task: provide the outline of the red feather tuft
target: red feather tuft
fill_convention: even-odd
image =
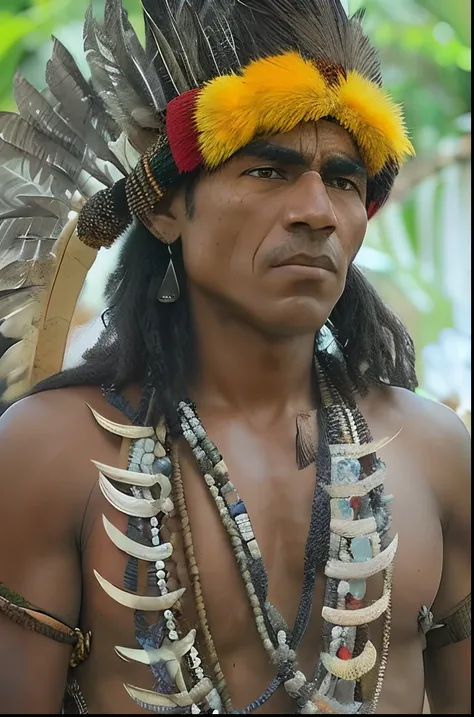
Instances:
[[[200,89],[192,89],[169,101],[166,112],[166,129],[172,155],[179,172],[192,172],[201,164],[202,158],[198,148],[198,135],[194,117],[196,101]]]
[[[371,201],[368,206],[367,208],[367,212],[368,220],[369,220],[376,214],[379,209],[381,205],[377,202],[375,201]]]

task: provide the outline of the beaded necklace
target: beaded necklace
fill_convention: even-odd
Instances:
[[[234,710],[207,620],[182,481],[176,444],[170,438],[162,421],[156,429],[139,426],[123,427],[92,413],[103,428],[133,440],[128,470],[121,470],[99,464],[101,490],[112,505],[130,515],[128,537],[123,536],[105,520],[104,527],[115,545],[131,555],[124,584],[134,595],[116,588],[97,574],[100,584],[113,599],[135,609],[136,635],[144,651],[116,647],[119,657],[149,664],[156,678],[155,691],[124,685],[129,695],[143,708],[156,712],[249,714],[264,704],[282,686],[295,701],[295,713],[308,714],[321,712],[347,714],[375,712],[382,685],[387,658],[390,629],[391,568],[397,545],[397,536],[389,542],[389,496],[383,497],[384,465],[374,455],[389,439],[374,444],[362,415],[354,404],[346,404],[317,361],[316,370],[322,403],[319,419],[318,473],[305,555],[305,575],[299,609],[292,630],[267,599],[268,580],[261,554],[245,504],[232,483],[222,456],[207,434],[192,403],[181,402],[178,407],[183,436],[189,443],[230,540],[259,634],[270,661],[275,665],[276,674],[265,692],[243,710]],[[206,654],[203,659],[195,645],[196,630],[186,631],[180,601],[185,588],[169,591],[166,561],[172,554],[171,544],[160,544],[160,528],[174,509],[179,514],[186,561],[197,610],[199,634]],[[326,582],[323,612],[323,648],[314,678],[310,681],[297,669],[296,652],[309,622],[317,564],[325,566]],[[366,578],[384,571],[383,595],[371,605],[364,606]],[[382,650],[379,660],[368,633],[368,624],[384,614]],[[138,596],[138,563],[149,564],[147,586],[158,596]],[[327,521],[329,537],[317,546],[313,540],[316,526]],[[376,686],[369,694],[366,676],[378,663]],[[160,615],[155,626],[143,617],[149,610],[158,610]],[[121,491],[114,488],[108,478],[121,483]],[[123,485],[129,485],[130,496],[123,492]],[[205,675],[204,666],[208,667],[213,680]]]
[[[275,624],[273,607],[266,600],[267,577],[260,550],[244,503],[230,480],[227,468],[218,450],[206,433],[193,405],[182,401],[178,407],[183,435],[191,447],[230,539],[253,612],[257,630],[271,662],[278,666],[277,674],[263,695],[239,713],[247,714],[258,708],[270,698],[281,684],[296,700],[303,713],[319,711],[317,701],[327,693],[333,674],[326,668],[329,663],[324,654],[342,661],[353,659],[347,644],[352,641],[352,652],[355,647],[355,629],[350,635],[342,629],[332,628],[328,654],[324,653],[318,665],[317,674],[320,678],[311,683],[296,668],[296,650],[305,632],[309,619],[317,562],[311,554],[311,545],[308,538],[305,557],[305,580],[294,629],[290,631],[286,625]],[[317,366],[319,381],[324,400],[321,415],[327,414],[329,433],[335,444],[339,443],[341,433],[347,444],[350,439],[359,445],[361,436],[368,444],[370,437],[366,424],[358,410],[345,408],[337,391],[326,380],[321,368]],[[201,597],[202,593],[199,581],[178,461],[174,460],[174,484],[179,487],[180,512],[183,530],[188,548],[188,555],[192,555],[192,564],[187,564],[190,571],[194,568],[194,585]],[[333,581],[328,580],[325,605],[338,603],[339,610],[345,609],[344,598],[349,592],[345,583],[337,591],[336,600]],[[371,662],[375,649],[365,636],[369,647],[359,653],[364,659],[358,659],[364,668]],[[341,711],[361,711],[362,705],[351,699]],[[330,698],[326,698],[326,707],[344,707]],[[358,462],[343,466],[347,469],[360,472]],[[391,572],[387,571],[385,590],[389,592]],[[310,535],[316,513],[314,500],[311,518]],[[202,605],[200,619],[204,618],[205,629],[208,633],[207,621]],[[381,523],[382,532],[386,532],[387,524],[383,519]],[[226,686],[221,672],[220,690]],[[323,695],[315,695],[318,686],[323,689]],[[351,684],[349,689],[354,695],[356,686]],[[381,672],[382,678],[386,662],[385,658]],[[320,420],[320,437],[324,424]],[[365,451],[358,450],[360,458]],[[321,479],[316,487],[321,487]]]

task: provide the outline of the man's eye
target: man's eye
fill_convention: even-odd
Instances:
[[[328,177],[323,181],[327,184],[335,188],[345,191],[355,189],[358,191],[357,185],[352,181],[346,178],[342,177]]]
[[[263,179],[283,179],[283,175],[278,171],[272,167],[262,167],[250,170],[249,170],[244,174],[255,177]]]

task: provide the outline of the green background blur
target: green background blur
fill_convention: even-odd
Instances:
[[[397,101],[403,102],[407,123],[417,154],[400,174],[391,202],[370,225],[365,244],[358,258],[359,263],[386,300],[406,323],[416,343],[421,390],[460,409],[461,413],[470,412],[470,132],[470,79],[471,71],[470,0],[348,0],[350,13],[363,6],[368,10],[364,24],[367,32],[380,51],[386,86]],[[87,71],[81,55],[82,23],[88,0],[0,0],[0,110],[15,110],[11,89],[13,73],[18,65],[29,80],[39,88],[44,87],[44,69],[51,47],[50,37],[53,33],[63,42]],[[123,0],[140,35],[142,31],[139,0]],[[101,13],[101,0],[92,0],[97,13]]]

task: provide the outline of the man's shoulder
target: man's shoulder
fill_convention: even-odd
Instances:
[[[382,433],[386,435],[394,435],[400,431],[396,441],[398,448],[411,456],[417,465],[423,466],[425,476],[435,493],[439,504],[455,513],[459,510],[455,504],[455,496],[462,496],[464,501],[470,489],[470,435],[461,418],[449,407],[402,388],[385,386],[371,392],[364,403],[368,409],[369,423],[375,438],[380,438]]]
[[[95,421],[89,406],[110,420],[122,423],[128,423],[127,419],[107,403],[98,387],[81,386],[72,388],[50,390],[25,397],[14,404],[0,417],[0,458],[2,491],[11,494],[11,498],[18,501],[22,495],[36,501],[40,495],[42,501],[49,504],[83,504],[97,480],[97,473],[92,463],[92,459],[113,465],[119,455],[121,439],[103,430]]]
[[[413,436],[417,437],[421,440],[429,439],[431,442],[443,439],[442,443],[449,444],[453,441],[469,442],[469,434],[465,425],[459,416],[449,407],[432,399],[426,398],[412,391],[400,387],[388,386],[377,392],[381,410],[388,410],[399,416],[402,425],[408,427]]]
[[[49,390],[27,396],[17,401],[6,410],[0,418],[0,445],[4,448],[19,441],[30,448],[41,445],[43,454],[50,447],[64,446],[81,438],[84,434],[96,430],[89,406],[106,415],[115,409],[110,408],[102,395],[100,388],[91,386],[79,386]]]
[[[399,387],[385,385],[374,388],[360,402],[363,414],[366,410],[374,422],[378,420],[384,424],[388,422],[403,429],[409,428],[411,435],[421,440],[435,440],[443,436],[445,441],[458,440],[464,441],[469,440],[469,434],[465,425],[459,416],[450,408],[443,404],[420,395],[410,390]]]

